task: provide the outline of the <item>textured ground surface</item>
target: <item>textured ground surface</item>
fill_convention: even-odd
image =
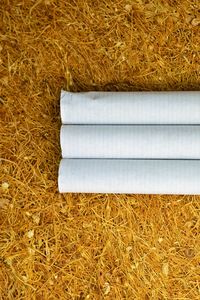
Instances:
[[[61,87],[73,91],[102,90],[198,90],[200,83],[200,1],[156,0],[149,1],[141,0],[102,1],[98,0],[42,0],[36,1],[24,0],[0,0],[0,152],[1,156],[0,177],[0,299],[70,299],[81,300],[85,299],[188,300],[200,300],[200,197],[184,196],[119,195],[91,195],[85,194],[59,195],[57,189],[57,173],[60,156],[59,139],[60,120],[59,115],[59,95]]]

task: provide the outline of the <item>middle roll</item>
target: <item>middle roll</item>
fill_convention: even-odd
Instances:
[[[61,128],[61,140],[62,158],[111,158],[156,159],[200,159],[200,126],[196,125],[63,125]]]

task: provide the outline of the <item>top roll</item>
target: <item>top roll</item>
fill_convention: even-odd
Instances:
[[[61,96],[60,103],[62,124],[122,124],[126,125],[130,124],[200,124],[200,91],[184,91],[162,92],[88,92],[74,93],[63,91],[61,91]]]

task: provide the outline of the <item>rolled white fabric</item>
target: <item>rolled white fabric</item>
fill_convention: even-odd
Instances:
[[[61,104],[60,102],[62,124],[67,124],[200,124],[200,91],[190,91],[158,92],[88,92],[74,93],[62,91],[61,94]]]
[[[62,159],[60,164],[59,173],[59,190],[61,193],[66,192],[104,193],[123,193],[146,194],[200,194],[200,160],[138,160],[86,159]]]
[[[65,125],[61,127],[61,142],[62,156],[65,158],[128,158],[151,159],[200,159],[200,126],[196,125],[192,126],[178,125],[165,125],[161,126],[157,125],[108,125]]]

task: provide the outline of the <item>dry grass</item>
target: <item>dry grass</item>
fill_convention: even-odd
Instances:
[[[49,299],[82,299],[195,300],[200,299],[200,201],[199,197],[177,196],[72,194],[59,196],[57,189],[57,173],[60,156],[59,139],[60,118],[59,113],[59,94],[61,88],[77,91],[90,90],[176,90],[199,89],[200,81],[200,1],[179,0],[119,0],[115,1],[87,0],[0,0],[0,82],[1,110],[0,139],[1,143],[0,238],[0,299]]]

